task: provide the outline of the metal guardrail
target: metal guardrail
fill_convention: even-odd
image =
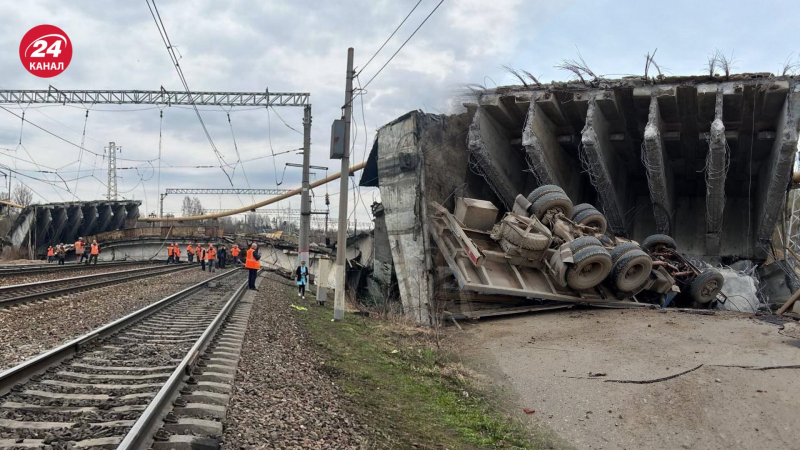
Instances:
[[[33,376],[43,372],[48,368],[60,363],[64,360],[75,355],[78,351],[94,341],[110,336],[135,323],[155,313],[177,301],[198,291],[208,282],[218,280],[237,272],[237,270],[232,270],[206,280],[169,296],[157,302],[142,308],[130,314],[61,345],[0,373],[0,397],[9,392],[14,385],[25,382]]]

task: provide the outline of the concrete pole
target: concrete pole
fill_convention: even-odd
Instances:
[[[301,214],[298,253],[298,266],[301,261],[306,261],[308,267],[310,266],[309,255],[310,207],[309,173],[310,157],[311,110],[311,105],[306,105],[304,109],[304,117],[303,121],[304,129],[303,158],[301,204]]]
[[[344,319],[345,296],[346,260],[347,214],[348,200],[350,141],[350,131],[352,111],[352,93],[354,48],[349,48],[348,53],[346,79],[346,90],[344,106],[344,119],[345,123],[343,141],[343,156],[341,162],[341,171],[339,197],[339,212],[336,265],[336,277],[334,307],[334,320],[340,320]]]

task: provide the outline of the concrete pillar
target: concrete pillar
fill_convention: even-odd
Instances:
[[[79,228],[83,221],[83,213],[80,205],[74,205],[69,207],[68,212],[68,218],[64,238],[64,243],[72,243],[76,241],[78,237]]]
[[[83,216],[84,218],[82,227],[80,229],[80,236],[86,237],[94,234],[95,226],[97,222],[98,214],[97,204],[88,204],[83,207]]]
[[[96,228],[93,234],[103,233],[101,232],[109,231],[109,224],[111,223],[112,215],[112,206],[108,203],[101,203],[98,207],[98,219]]]
[[[720,241],[725,203],[725,184],[728,167],[727,143],[725,133],[725,127],[723,123],[723,93],[721,89],[717,91],[715,107],[715,118],[711,125],[708,137],[709,148],[706,160],[706,255],[719,255]]]
[[[776,123],[776,137],[769,155],[762,168],[759,178],[759,187],[754,205],[760,205],[757,228],[757,240],[762,243],[770,239],[784,203],[784,194],[790,178],[798,141],[798,119],[792,104],[797,101],[790,92],[785,99]]]
[[[139,204],[134,202],[133,202],[126,204],[127,214],[126,220],[133,220],[138,219],[140,213],[139,210]]]
[[[474,160],[476,167],[508,210],[511,210],[516,195],[521,194],[525,188],[526,174],[523,169],[524,161],[512,151],[509,141],[498,123],[480,107],[477,111],[470,126],[467,140],[468,148]]]
[[[526,152],[528,167],[535,175],[540,185],[549,184],[558,185],[565,189],[569,187],[567,180],[568,176],[573,170],[557,139],[554,130],[554,126],[537,102],[531,101],[522,134],[522,144]]]
[[[662,134],[663,128],[658,99],[654,94],[650,102],[648,120],[644,134],[644,153],[642,157],[646,172],[657,232],[664,234],[670,234],[675,230],[671,230],[671,219],[674,208],[674,202],[672,173],[668,163]]]
[[[9,235],[13,248],[18,249],[28,244],[27,239],[28,241],[29,232],[34,223],[36,216],[36,212],[35,207],[27,206],[20,214],[10,232]]]
[[[113,216],[110,224],[109,231],[113,230],[117,230],[122,228],[127,217],[127,212],[125,204],[116,204],[112,206]]]
[[[38,207],[38,212],[35,227],[35,239],[34,243],[37,248],[39,247],[48,245],[47,237],[52,221],[51,207],[47,206]]]
[[[617,157],[610,141],[608,123],[597,103],[596,97],[589,99],[586,122],[582,132],[581,140],[583,148],[584,167],[588,172],[601,201],[603,212],[606,217],[609,228],[618,235],[625,236],[627,232],[625,220],[625,191],[627,178],[624,163]]]
[[[64,243],[62,235],[63,232],[67,223],[67,208],[63,206],[55,206],[52,213],[53,222],[52,223],[52,232],[50,236],[48,244],[53,245],[60,243]]]

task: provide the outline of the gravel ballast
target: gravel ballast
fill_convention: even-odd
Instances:
[[[316,354],[312,343],[291,313],[291,302],[308,306],[308,302],[291,295],[291,288],[269,278],[264,278],[255,299],[239,363],[222,445],[223,449],[279,448],[284,449],[353,449],[364,448],[369,429],[358,419],[343,409],[345,400],[340,389],[323,370],[324,360]]]
[[[11,308],[0,311],[0,371],[9,368],[58,345],[68,341],[174,293],[207,279],[212,275],[197,268],[193,268],[185,271],[123,283]]]
[[[143,263],[141,264],[109,266],[98,266],[87,269],[71,270],[63,270],[46,273],[3,275],[0,279],[0,287],[60,279],[105,273],[149,267],[157,267],[149,263]],[[73,265],[77,263],[72,262]]]

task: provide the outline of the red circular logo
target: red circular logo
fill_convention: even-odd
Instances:
[[[64,31],[57,27],[50,25],[39,25],[28,31],[22,39],[19,49],[20,58],[23,65],[30,73],[38,77],[49,78],[61,74],[68,66],[72,57],[72,43]]]

